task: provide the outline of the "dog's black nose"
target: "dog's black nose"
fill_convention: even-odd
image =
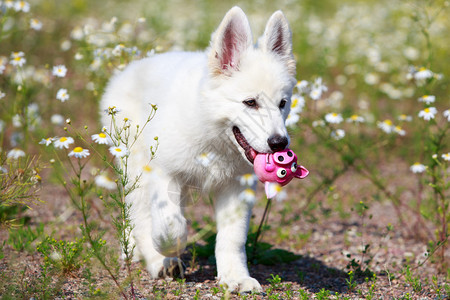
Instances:
[[[275,152],[282,150],[284,150],[288,144],[288,140],[287,137],[276,134],[268,138],[267,142],[271,150]]]

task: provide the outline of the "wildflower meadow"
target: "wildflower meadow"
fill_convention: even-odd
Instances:
[[[450,296],[450,250],[449,245],[450,205],[450,2],[442,0],[380,1],[369,0],[317,1],[282,0],[222,1],[168,1],[0,0],[0,298],[5,299],[82,299],[86,298],[125,299],[446,299]],[[247,252],[251,273],[263,286],[263,293],[231,293],[217,284],[214,254],[216,228],[213,216],[214,195],[202,195],[194,188],[189,192],[192,200],[186,207],[186,215],[190,217],[188,248],[181,256],[186,265],[186,274],[181,278],[151,279],[143,263],[134,260],[131,231],[130,206],[124,198],[139,187],[140,175],[131,177],[127,158],[140,153],[133,146],[158,113],[158,106],[149,103],[147,121],[139,125],[115,107],[100,112],[98,105],[109,79],[135,60],[174,50],[201,51],[209,46],[210,37],[225,13],[237,4],[246,12],[256,37],[260,35],[269,16],[279,8],[287,16],[293,35],[293,50],[297,63],[297,79],[286,124],[291,136],[291,147],[311,173],[306,179],[293,182],[279,190],[271,203],[266,199],[262,183],[255,192],[251,187],[258,181],[253,173],[236,179],[246,188],[239,199],[255,204],[248,235]],[[133,170],[132,174],[152,173],[151,160],[158,155],[158,136],[149,150],[151,161],[142,161],[142,170]],[[211,152],[196,159],[206,167],[215,158]],[[109,126],[100,126],[100,118],[108,120]]]

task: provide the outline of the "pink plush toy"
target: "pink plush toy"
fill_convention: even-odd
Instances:
[[[301,179],[305,178],[310,172],[302,166],[297,166],[297,156],[290,148],[273,153],[258,153],[254,160],[254,170],[259,180],[265,184],[265,191],[268,198],[273,198],[277,193],[276,189],[270,187],[271,185],[276,184],[283,186],[287,184],[295,177]]]

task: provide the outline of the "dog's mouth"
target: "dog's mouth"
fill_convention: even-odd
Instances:
[[[243,135],[238,127],[234,126],[232,129],[234,135],[236,140],[238,143],[244,150],[246,158],[253,164],[255,158],[258,153],[256,150],[251,147]]]

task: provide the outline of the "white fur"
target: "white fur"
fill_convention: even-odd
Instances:
[[[216,244],[216,256],[219,282],[228,286],[230,290],[261,290],[260,284],[248,274],[245,245],[252,206],[237,197],[243,189],[236,179],[239,175],[252,172],[252,167],[233,135],[232,127],[236,125],[252,147],[259,152],[272,152],[267,141],[269,137],[275,134],[288,137],[284,123],[289,111],[291,94],[295,81],[295,62],[292,55],[291,35],[284,15],[279,11],[274,13],[268,22],[264,33],[255,48],[247,18],[240,8],[234,7],[225,16],[217,31],[212,35],[211,46],[204,52],[174,52],[162,54],[131,63],[124,71],[112,78],[101,102],[102,111],[111,106],[121,109],[120,116],[129,118],[136,124],[143,124],[150,113],[150,103],[158,105],[156,115],[146,129],[138,144],[131,150],[129,170],[132,176],[138,175],[150,157],[149,148],[155,136],[159,137],[159,147],[156,158],[151,162],[152,172],[143,174],[139,188],[126,199],[132,204],[133,233],[137,256],[146,260],[147,267],[152,277],[164,276],[172,266],[180,264],[178,257],[184,250],[187,239],[186,221],[183,210],[187,187],[195,186],[208,193],[212,191],[216,198],[215,205],[218,232]],[[199,163],[198,158],[202,153],[213,153],[213,160],[206,166]],[[259,108],[255,109],[247,106],[242,102],[250,98],[256,98]],[[282,98],[288,100],[284,109],[278,107]],[[108,125],[108,119],[104,117],[104,125]]]

